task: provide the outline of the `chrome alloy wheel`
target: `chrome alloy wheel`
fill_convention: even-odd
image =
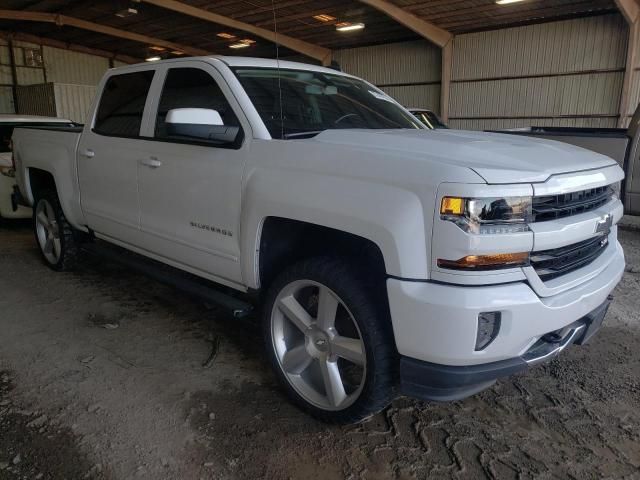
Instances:
[[[299,280],[288,284],[278,294],[271,313],[271,336],[278,363],[289,383],[303,399],[317,407],[326,410],[342,410],[353,404],[359,397],[364,385],[366,374],[366,355],[364,342],[356,321],[342,300],[328,287],[310,280]]]
[[[55,212],[51,204],[45,199],[40,199],[37,205],[35,214],[36,228],[36,232],[39,245],[46,259],[51,265],[55,265],[59,262],[62,250],[60,230],[55,216]]]

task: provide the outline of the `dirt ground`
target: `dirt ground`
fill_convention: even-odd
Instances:
[[[339,427],[317,423],[291,406],[277,387],[264,358],[256,320],[239,320],[116,265],[88,258],[76,273],[56,274],[41,264],[27,223],[0,226],[0,479],[338,479],[511,478],[640,479],[640,233],[620,232],[628,260],[627,272],[602,330],[587,346],[570,348],[558,360],[522,375],[498,382],[492,389],[464,401],[441,405],[399,398],[388,410],[359,426]],[[216,346],[216,359],[204,366]]]

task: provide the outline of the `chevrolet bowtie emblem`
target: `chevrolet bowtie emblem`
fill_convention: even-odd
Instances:
[[[599,233],[601,234],[608,235],[613,225],[613,217],[611,214],[607,214],[597,221],[595,231],[595,233]]]

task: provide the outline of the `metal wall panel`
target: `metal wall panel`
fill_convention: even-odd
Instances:
[[[558,77],[536,77],[451,84],[450,117],[455,118],[482,117],[536,117],[540,116],[559,117],[570,115],[579,116],[617,115],[624,76],[623,72],[604,73],[566,76]]]
[[[11,114],[15,113],[13,102],[12,87],[0,87],[0,114]]]
[[[109,67],[109,63],[107,58],[44,46],[43,49],[43,54],[47,76],[47,81],[58,83],[76,84],[85,85],[97,85],[105,72]]]
[[[6,46],[0,46],[0,64],[5,65],[10,65],[10,49]]]
[[[552,74],[594,70],[623,69],[626,62],[628,28],[622,16],[614,14],[512,28],[460,35],[455,37],[452,76],[453,81],[469,79],[495,78]]]
[[[12,85],[13,83],[13,78],[12,74],[11,67],[7,65],[0,65],[0,85],[6,85],[4,86]]]
[[[439,47],[425,41],[406,42],[339,50],[334,52],[334,58],[345,72],[365,79],[378,86],[401,103],[407,106],[429,108],[439,113],[439,103],[441,72],[441,56]]]
[[[440,84],[435,85],[399,86],[384,87],[381,89],[390,96],[406,107],[427,108],[438,112],[440,99]]]
[[[398,84],[426,82],[439,82],[441,78],[441,64],[440,49],[436,46],[425,41],[416,41],[340,50],[334,52],[334,58],[340,65],[345,72],[361,77],[377,85]]]
[[[615,126],[623,83],[628,35],[627,25],[619,14],[608,15],[460,35],[454,39],[452,80],[450,104],[450,122],[452,126],[476,129],[508,128],[533,125],[582,126]]]
[[[601,128],[616,128],[617,124],[617,118],[603,117],[578,117],[574,118],[529,118],[507,119],[450,119],[449,124],[450,128],[465,130],[487,130],[528,127],[533,126],[576,127]]]
[[[56,116],[55,102],[52,84],[48,83],[46,84],[22,86],[17,87],[17,112],[21,114],[29,115]]]
[[[90,111],[91,107],[96,91],[96,86],[88,85],[61,84],[57,83],[53,84],[56,112],[58,117],[66,118],[79,123],[85,123]]]
[[[41,84],[45,82],[45,77],[44,70],[40,68],[24,67],[17,67],[16,69],[18,85],[24,85]]]

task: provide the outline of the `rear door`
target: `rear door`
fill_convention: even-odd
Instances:
[[[153,138],[146,142],[147,162],[141,162],[138,166],[142,234],[146,249],[194,273],[231,285],[241,283],[239,232],[242,180],[250,128],[229,88],[220,73],[210,64],[198,61],[164,65],[158,75],[167,75],[162,82],[162,90],[151,110],[154,116],[145,135]],[[203,140],[193,141],[171,136],[164,121],[168,111],[177,108],[202,108],[217,110],[226,126],[240,126],[242,140],[232,145],[221,145]]]
[[[78,149],[78,173],[81,192],[81,204],[88,224],[95,232],[127,244],[138,245],[140,241],[139,223],[138,178],[138,162],[146,157],[145,143],[140,137],[145,109],[154,75],[154,69],[143,69],[136,71],[112,75],[106,79],[93,121],[87,125],[82,135]]]

